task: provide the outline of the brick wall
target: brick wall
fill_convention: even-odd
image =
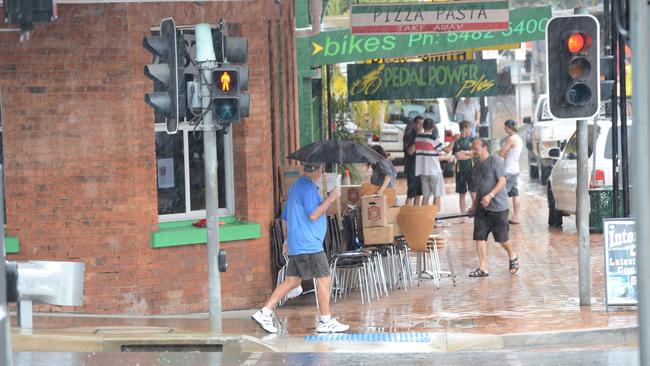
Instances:
[[[279,136],[283,132],[287,148],[295,145],[294,70],[293,48],[292,1],[279,5],[267,0],[233,2],[179,3],[59,4],[59,19],[51,24],[38,24],[29,42],[20,44],[17,33],[0,32],[0,88],[4,110],[3,123],[7,218],[7,234],[19,236],[21,249],[11,260],[39,259],[83,261],[86,265],[84,306],[75,309],[43,306],[43,310],[141,314],[207,312],[207,247],[200,245],[155,249],[150,248],[150,233],[158,229],[153,111],[143,102],[144,93],[152,91],[152,82],[143,75],[143,66],[151,62],[150,55],[142,46],[142,38],[165,17],[173,16],[178,24],[215,23],[221,18],[228,22],[241,24],[241,36],[249,38],[249,52],[251,109],[249,119],[234,128],[236,216],[262,224],[262,238],[258,240],[223,243],[222,247],[228,251],[229,269],[222,277],[222,302],[225,310],[257,307],[272,289],[273,281],[270,267],[269,228],[275,212],[274,170],[279,162],[279,154],[269,154],[268,146],[279,146]],[[278,131],[280,109],[283,113],[285,131]],[[284,91],[283,103],[272,91]],[[277,76],[279,67],[282,71],[282,80]],[[278,64],[278,49],[283,56]]]

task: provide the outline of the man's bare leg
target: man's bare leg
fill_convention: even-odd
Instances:
[[[317,293],[319,308],[321,316],[325,316],[330,315],[329,307],[330,297],[330,291],[331,276],[316,278]]]
[[[515,223],[519,223],[520,222],[519,217],[520,205],[520,201],[518,196],[514,196],[516,197],[512,197],[513,205],[513,215],[511,221]]]
[[[483,270],[484,272],[489,273],[488,269],[487,254],[487,250],[486,241],[476,241],[477,255],[478,253],[479,261],[479,268]]]

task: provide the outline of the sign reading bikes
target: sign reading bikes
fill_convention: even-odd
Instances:
[[[347,64],[348,88],[348,101],[432,98],[441,97],[490,96],[497,95],[497,73],[495,60],[476,61],[422,62],[395,63],[391,64]]]
[[[376,4],[352,5],[350,19],[350,26],[352,34],[405,33],[442,32],[501,30],[508,30],[509,13],[507,0],[486,0],[482,1],[456,1],[447,3],[383,4]]]
[[[313,37],[297,38],[303,48],[311,48],[311,56],[310,65],[315,66],[379,58],[391,58],[424,55],[468,49],[473,48],[485,48],[493,46],[545,39],[545,30],[546,24],[551,16],[551,6],[529,8],[521,8],[510,10],[510,25],[506,31],[486,31],[438,33],[392,34],[380,35],[352,35],[349,29],[344,30],[324,31]]]

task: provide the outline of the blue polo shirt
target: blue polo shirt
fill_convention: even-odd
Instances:
[[[321,252],[324,250],[323,245],[327,227],[326,220],[326,215],[321,215],[316,221],[312,222],[309,217],[322,202],[321,196],[319,195],[318,188],[308,177],[302,176],[295,182],[291,186],[289,190],[286,205],[282,213],[282,219],[287,221],[287,229],[288,233],[287,237],[288,251],[288,255],[296,255]]]

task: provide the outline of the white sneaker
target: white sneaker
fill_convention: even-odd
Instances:
[[[332,318],[327,322],[319,321],[316,331],[320,333],[329,333],[344,332],[349,329],[349,325],[346,325],[339,322],[334,318]]]
[[[265,315],[260,309],[250,317],[264,330],[269,333],[277,333],[278,331],[277,327],[273,324],[273,320],[271,315]]]

